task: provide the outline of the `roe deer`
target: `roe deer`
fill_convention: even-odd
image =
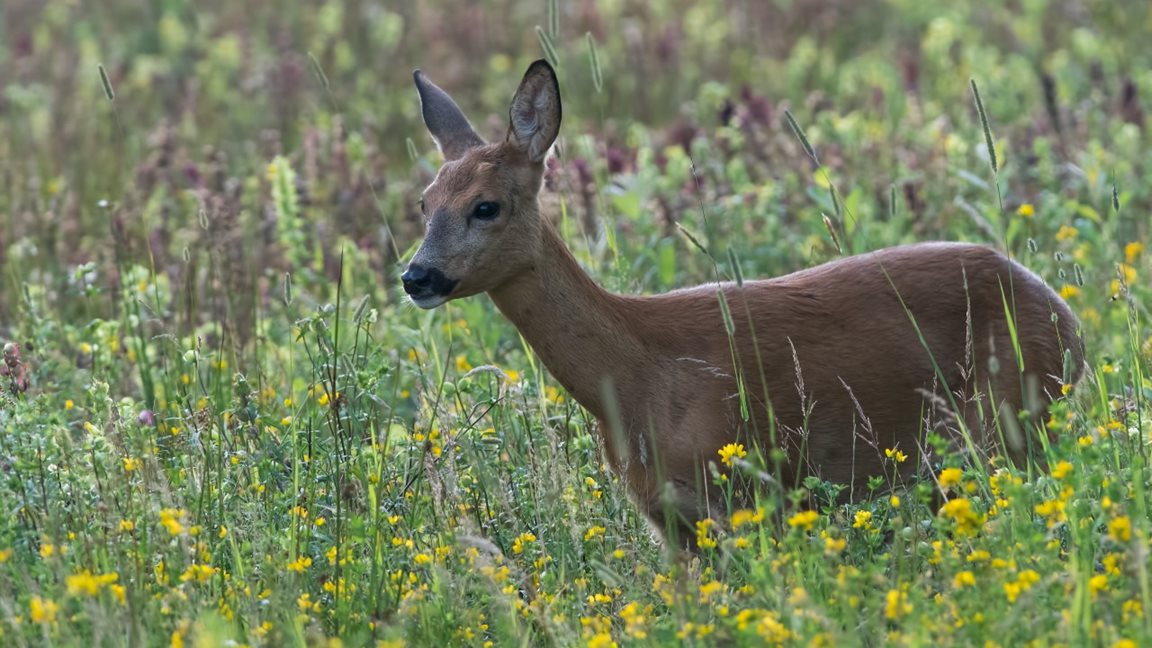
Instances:
[[[509,130],[504,142],[485,143],[450,96],[416,70],[414,74],[424,121],[446,160],[421,198],[427,235],[401,279],[414,304],[426,309],[485,291],[576,401],[596,417],[607,459],[657,529],[692,534],[693,523],[724,510],[706,491],[705,468],[723,445],[735,442],[784,451],[778,481],[789,486],[807,474],[850,485],[860,493],[867,477],[885,473],[884,449],[897,447],[916,460],[899,465],[903,477],[923,462],[925,420],[935,410],[947,408],[952,430],[962,421],[971,432],[969,450],[1023,456],[1042,420],[1048,404],[1082,373],[1083,351],[1074,315],[1060,297],[1035,274],[991,248],[971,244],[929,243],[896,247],[841,259],[775,279],[711,284],[646,297],[608,293],[587,276],[538,206],[545,159],[558,134],[562,115],[558,82],[551,65],[539,60],[530,66],[511,102]],[[1021,427],[1017,414],[1026,407],[1030,413]]]

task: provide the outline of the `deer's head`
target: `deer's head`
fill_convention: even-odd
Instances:
[[[420,201],[426,224],[426,237],[402,276],[404,289],[418,307],[431,309],[449,300],[492,290],[533,266],[544,226],[539,217],[537,197],[543,177],[545,157],[557,137],[561,120],[561,105],[556,72],[542,59],[530,65],[510,104],[508,133],[503,142],[487,143],[478,135],[453,99],[417,70],[414,74],[424,121],[446,160],[434,180],[424,191]]]

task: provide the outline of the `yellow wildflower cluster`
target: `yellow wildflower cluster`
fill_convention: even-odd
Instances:
[[[33,596],[30,601],[29,606],[30,617],[33,622],[39,624],[49,624],[55,622],[59,607],[57,603],[49,599],[45,599],[39,596]]]
[[[581,617],[580,621],[582,629],[582,633],[588,648],[614,648],[618,645],[613,639],[611,633],[611,621],[609,617],[600,615],[593,617]]]
[[[695,525],[696,527],[696,536],[697,546],[702,549],[706,549],[715,548],[718,544],[712,531],[715,526],[715,521],[709,518],[705,518],[697,521]]]
[[[597,538],[603,537],[607,530],[605,527],[598,525],[594,525],[585,532],[584,541],[587,542]]]
[[[1003,586],[1007,598],[1010,603],[1016,602],[1020,594],[1027,591],[1040,580],[1039,574],[1033,570],[1025,570],[1017,575],[1015,580],[1005,582]]]
[[[166,508],[160,511],[160,523],[168,532],[172,536],[177,536],[182,534],[187,530],[181,520],[186,517],[187,511],[182,509]]]
[[[787,520],[787,524],[793,528],[798,528],[804,530],[811,530],[814,524],[818,521],[820,516],[818,512],[813,510],[806,510],[795,513]]]
[[[1071,487],[1065,486],[1056,498],[1044,501],[1034,507],[1035,512],[1045,519],[1048,527],[1052,528],[1061,523],[1067,521],[1066,506],[1074,491]]]
[[[730,517],[730,523],[733,529],[738,529],[748,524],[757,524],[763,521],[765,513],[763,509],[760,508],[755,511],[744,509],[735,510]]]
[[[913,607],[908,601],[906,588],[903,587],[890,589],[886,594],[885,613],[886,618],[890,620],[899,620],[913,611]]]
[[[85,595],[91,597],[97,596],[102,589],[116,583],[119,575],[115,572],[95,574],[88,570],[83,571],[70,575],[66,579],[66,585],[69,595]],[[120,587],[118,599],[122,596],[123,588]]]
[[[526,544],[534,543],[537,541],[537,537],[531,532],[526,532],[519,535],[514,541],[512,547],[513,553],[518,555],[523,553]]]
[[[1131,539],[1132,535],[1130,518],[1127,516],[1118,516],[1109,522],[1108,527],[1108,537],[1114,541],[1123,544],[1128,543]]]
[[[735,459],[742,459],[746,457],[747,453],[743,445],[738,443],[729,443],[719,449],[718,452],[722,464],[726,466],[732,466]]]
[[[653,607],[650,603],[642,607],[638,602],[634,601],[624,606],[618,613],[619,617],[624,623],[624,632],[630,637],[636,639],[643,639],[648,636],[646,628],[648,616],[652,615]]]
[[[288,562],[285,567],[289,571],[297,573],[304,573],[312,564],[312,558],[305,556],[300,556],[293,560]]]
[[[938,482],[940,487],[946,492],[950,489],[960,484],[964,473],[957,467],[943,469],[938,476]]]
[[[219,568],[213,567],[209,565],[194,563],[187,568],[180,576],[181,582],[191,582],[201,584],[208,582],[213,576],[219,572]]]
[[[961,535],[969,535],[975,533],[984,523],[984,516],[977,513],[970,500],[966,498],[960,497],[948,501],[941,508],[939,512],[941,516],[950,520],[955,524],[956,532]]]

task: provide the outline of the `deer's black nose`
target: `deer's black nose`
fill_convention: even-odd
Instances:
[[[428,288],[432,280],[431,274],[422,266],[415,264],[411,264],[401,276],[405,292],[411,295],[422,292]]]
[[[452,293],[458,282],[447,277],[437,268],[428,268],[412,263],[401,276],[406,293],[414,298],[427,297],[433,295],[447,297]]]

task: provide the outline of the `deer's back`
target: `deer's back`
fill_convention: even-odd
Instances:
[[[933,243],[892,248],[836,261],[774,279],[698,287],[631,301],[634,317],[661,368],[649,391],[668,415],[669,444],[686,468],[692,455],[709,458],[722,443],[753,434],[765,440],[773,423],[780,441],[797,462],[812,462],[825,476],[842,480],[878,472],[882,461],[869,443],[882,449],[898,446],[910,454],[921,441],[923,422],[934,407],[942,417],[965,413],[983,393],[1020,410],[1025,404],[1026,383],[1045,404],[1059,394],[1066,348],[1077,371],[1083,359],[1074,316],[1063,301],[1037,275],[990,248],[969,244]],[[1019,370],[1006,314],[1011,312],[1027,378]],[[738,376],[752,419],[745,423],[740,417]],[[720,303],[721,292],[730,312],[733,335],[728,336]],[[939,395],[926,409],[925,393]]]

